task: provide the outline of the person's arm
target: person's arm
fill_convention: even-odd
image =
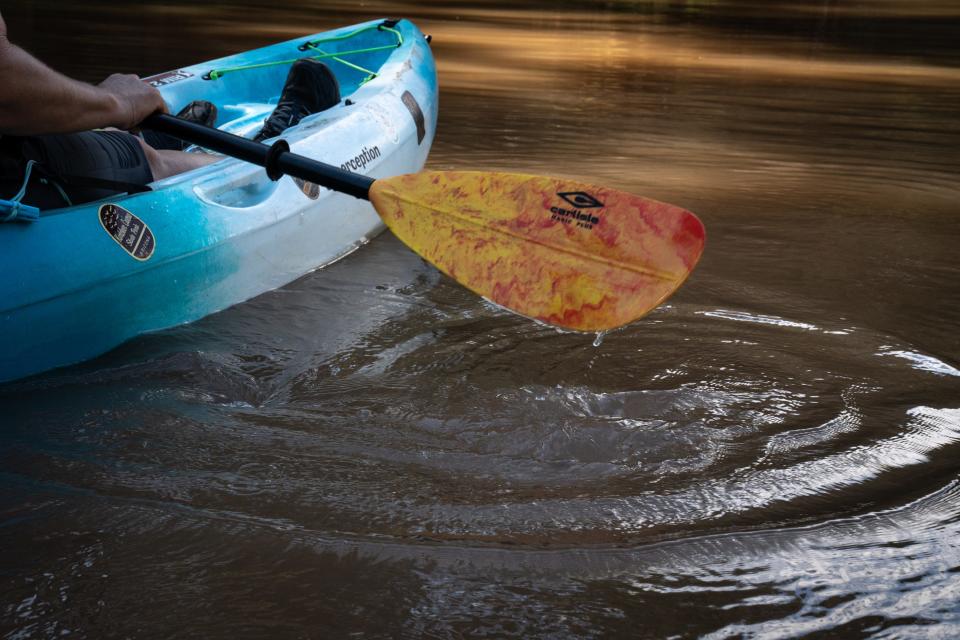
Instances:
[[[71,79],[51,69],[25,51],[8,41],[6,25],[0,15],[0,134],[27,135],[73,132],[113,126],[122,129],[130,129],[154,111],[166,111],[165,103],[157,90],[133,75],[113,74],[97,86]]]

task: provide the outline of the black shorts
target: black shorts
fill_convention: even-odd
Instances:
[[[132,134],[119,131],[86,131],[86,132],[13,138],[4,137],[2,146],[7,159],[2,163],[3,174],[0,178],[0,197],[9,198],[19,190],[23,183],[26,160],[35,160],[39,166],[34,169],[23,202],[44,209],[57,208],[100,199],[129,190],[118,185],[110,189],[101,184],[94,186],[83,183],[85,178],[144,186],[153,181],[153,176],[141,144]],[[60,189],[50,183],[55,181]]]

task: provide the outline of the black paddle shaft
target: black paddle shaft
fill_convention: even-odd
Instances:
[[[369,191],[374,179],[313,160],[304,156],[290,152],[288,144],[282,138],[270,146],[204,125],[165,114],[153,114],[142,121],[141,126],[176,137],[185,141],[265,168],[270,178],[276,180],[285,174],[369,201]]]

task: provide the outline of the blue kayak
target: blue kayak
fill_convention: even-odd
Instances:
[[[272,182],[263,169],[228,157],[214,164],[151,184],[151,191],[45,212],[33,224],[0,224],[4,279],[0,296],[0,382],[93,358],[138,335],[193,321],[276,288],[346,255],[383,230],[383,224],[369,202],[287,177]],[[309,36],[151,77],[174,113],[194,99],[207,99],[218,106],[217,128],[252,138],[275,105],[291,63],[305,56],[323,60],[339,78],[342,100],[334,108],[309,116],[283,134],[293,152],[354,172],[377,178],[415,172],[423,168],[434,136],[438,106],[435,65],[427,38],[410,22],[380,20]]]

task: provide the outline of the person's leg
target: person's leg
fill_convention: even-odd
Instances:
[[[159,180],[205,166],[223,159],[222,157],[203,153],[190,153],[174,150],[161,150],[155,149],[139,138],[134,137],[140,144],[151,171],[153,180]]]
[[[29,137],[23,140],[21,150],[26,159],[35,160],[49,177],[60,183],[71,204],[93,201],[126,191],[123,184],[144,185],[157,180],[216,162],[221,157],[204,154],[190,154],[179,151],[157,151],[139,138],[126,132],[113,130]],[[44,209],[67,205],[60,192],[51,185],[36,184],[32,182],[24,201]],[[90,186],[84,183],[85,178],[122,183],[113,188],[100,185]]]

